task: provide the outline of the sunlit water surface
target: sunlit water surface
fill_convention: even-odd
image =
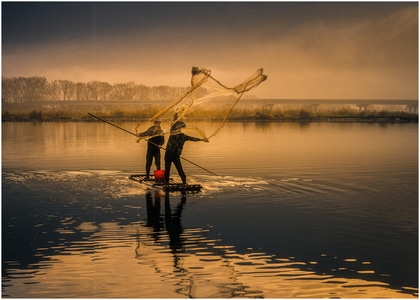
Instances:
[[[378,297],[418,297],[418,124],[338,124],[230,123],[208,143],[186,143],[183,156],[218,175],[214,175],[184,161],[189,182],[203,184],[202,192],[193,194],[163,193],[128,179],[128,175],[144,172],[145,142],[136,143],[134,137],[106,124],[96,123],[2,123],[2,296],[23,298],[74,297],[160,298],[195,297],[258,297],[275,298],[308,297],[314,298],[335,297],[357,298]],[[131,131],[136,123],[118,124]]]

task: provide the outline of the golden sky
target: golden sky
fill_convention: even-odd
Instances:
[[[267,2],[263,3],[237,2],[226,3],[216,2],[157,2],[151,3],[139,2],[67,3],[63,2],[51,3],[8,3],[2,2],[2,75],[7,77],[24,76],[45,76],[48,80],[63,79],[82,81],[132,82],[149,85],[189,86],[191,66],[196,66],[210,69],[214,77],[228,86],[233,86],[252,75],[256,69],[263,68],[268,80],[250,92],[262,98],[298,98],[335,99],[339,98],[384,99],[418,99],[418,2],[346,2]]]

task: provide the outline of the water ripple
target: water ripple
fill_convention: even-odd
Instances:
[[[367,230],[383,224],[363,221],[365,217],[374,218],[370,212],[375,206],[361,201],[353,196],[376,192],[372,187],[350,183],[297,177],[272,179],[237,177],[191,176],[191,182],[200,182],[203,186],[203,193],[189,196],[189,214],[181,221],[181,213],[187,202],[180,193],[164,195],[128,180],[125,172],[87,170],[66,172],[40,171],[3,171],[3,181],[8,187],[17,185],[20,193],[26,188],[33,197],[38,197],[36,204],[9,219],[6,227],[13,232],[32,232],[22,240],[36,236],[43,239],[35,249],[34,258],[24,267],[20,261],[10,259],[3,262],[7,278],[3,278],[3,296],[40,298],[57,297],[91,297],[108,298],[124,296],[130,298],[174,298],[185,297],[224,298],[237,297],[294,298],[298,297],[321,298],[359,298],[380,297],[389,298],[418,297],[418,290],[414,287],[394,288],[387,283],[388,274],[379,271],[371,261],[352,256],[339,257],[336,253],[310,251],[313,256],[306,260],[292,256],[279,257],[267,250],[249,248],[244,250],[226,242],[223,235],[217,236],[217,222],[223,212],[228,215],[229,226],[247,227],[256,230],[251,224],[232,222],[235,212],[241,217],[262,212],[264,222],[271,222],[280,216],[289,217],[280,213],[283,209],[288,214],[297,211],[299,217],[305,216],[304,232],[321,240],[334,239],[335,235],[355,236],[359,242],[366,239],[375,244],[381,244],[385,236],[360,236],[348,224]],[[210,207],[215,213],[210,225],[199,227],[184,227],[198,209],[201,219]],[[267,236],[271,239],[280,239],[290,235],[294,238],[287,226],[289,222],[285,220],[286,226],[279,227],[277,223],[265,223],[266,227],[274,231]],[[156,215],[150,215],[149,201],[159,206]],[[354,202],[370,211],[365,214],[354,210]],[[241,199],[226,198],[235,204],[228,206],[224,200],[231,192]],[[318,232],[318,227],[306,226],[311,223],[319,225],[326,223],[324,231]],[[335,221],[333,231],[325,230],[330,220]],[[177,201],[168,204],[170,196]],[[33,217],[33,223],[28,221],[28,216]],[[49,193],[44,194],[42,189],[48,189]],[[352,223],[342,222],[350,218]],[[387,217],[378,216],[381,221]],[[143,200],[146,193],[146,206]],[[27,186],[36,186],[32,190]]]

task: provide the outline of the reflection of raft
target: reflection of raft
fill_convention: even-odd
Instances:
[[[147,184],[152,186],[152,187],[161,189],[168,192],[179,191],[183,192],[184,191],[200,191],[202,187],[200,184],[191,184],[173,183],[171,178],[169,183],[167,184],[163,182],[156,181],[154,177],[154,175],[150,175],[148,180],[147,178],[146,180],[146,175],[144,174],[135,174],[129,176],[129,179],[143,184]]]

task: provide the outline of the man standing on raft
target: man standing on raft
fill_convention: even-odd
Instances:
[[[140,137],[148,137],[148,143],[146,157],[146,180],[149,180],[149,175],[153,159],[154,158],[157,170],[161,170],[161,158],[160,149],[164,142],[164,137],[163,132],[160,126],[160,120],[155,120],[153,125],[144,132],[137,135]]]
[[[205,138],[202,139],[189,136],[181,132],[182,128],[186,127],[186,124],[182,121],[177,121],[172,125],[169,139],[166,147],[165,160],[165,184],[169,184],[170,171],[172,162],[174,164],[182,181],[183,184],[186,184],[186,176],[183,170],[180,157],[183,149],[184,143],[187,141],[199,141],[210,142]]]

